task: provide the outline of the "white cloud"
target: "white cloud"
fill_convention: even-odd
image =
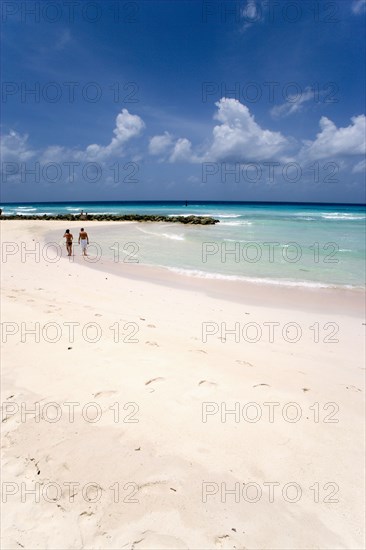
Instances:
[[[19,180],[19,173],[21,169],[21,165],[32,159],[36,156],[37,152],[31,149],[28,144],[28,135],[26,134],[22,135],[12,130],[7,135],[1,136],[0,143],[0,153],[2,178],[3,182],[13,182]]]
[[[315,141],[305,141],[301,153],[307,157],[312,159],[333,158],[344,155],[350,155],[365,154],[366,150],[366,119],[365,115],[360,115],[351,118],[351,124],[343,128],[337,128],[335,124],[329,119],[323,116],[320,120],[320,126],[321,130],[317,135]]]
[[[262,21],[263,17],[263,8],[264,8],[262,0],[247,0],[246,4],[243,7],[241,11],[241,17],[244,22],[242,29],[244,31],[250,27],[254,24]]]
[[[339,167],[355,174],[364,172],[366,163],[355,156],[366,153],[365,135],[366,131],[366,115],[359,115],[352,118],[348,126],[339,128],[329,119],[323,116],[320,120],[320,130],[314,139],[299,143],[279,132],[275,132],[261,126],[250,112],[247,106],[232,98],[222,98],[217,102],[211,134],[200,145],[193,147],[192,142],[186,137],[175,137],[167,131],[151,138],[148,147],[149,154],[156,157],[159,162],[178,163],[223,162],[247,164],[255,162],[276,161],[281,163],[298,162],[303,166],[308,162],[322,159],[336,161]],[[110,159],[115,159],[126,154],[131,149],[128,145],[130,140],[139,136],[145,127],[144,121],[138,116],[134,115],[123,109],[116,118],[116,123],[110,143],[106,145],[92,144],[83,149],[62,147],[55,145],[36,151],[29,146],[28,136],[12,131],[1,139],[2,160],[15,162],[38,161],[43,165],[52,162],[93,161],[103,163]],[[135,150],[132,158],[141,160],[141,154],[148,151]]]
[[[131,115],[127,109],[123,109],[116,117],[116,125],[113,131],[114,135],[109,144],[105,146],[98,144],[90,144],[84,149],[70,149],[56,145],[47,147],[41,154],[40,160],[45,163],[48,162],[75,161],[87,161],[102,162],[107,160],[108,158],[122,156],[125,152],[125,145],[131,139],[140,135],[145,126],[144,121],[137,115]]]
[[[195,163],[206,161],[230,161],[241,162],[259,160],[269,160],[284,150],[289,144],[286,138],[280,133],[261,128],[250,113],[248,108],[237,100],[232,98],[223,98],[215,104],[219,108],[213,117],[220,123],[213,127],[211,143],[200,147],[200,152],[193,151],[191,141],[185,137],[174,140],[168,132],[162,135],[155,136],[150,140],[149,149],[150,154],[168,157],[169,162],[185,161]]]
[[[152,155],[164,155],[173,145],[173,139],[172,135],[168,132],[164,132],[164,135],[157,135],[151,138],[149,144],[149,153]]]
[[[145,126],[144,121],[137,115],[131,115],[127,109],[122,109],[122,112],[117,116],[116,123],[116,127],[113,132],[117,136],[111,141],[115,140],[122,143],[130,139],[130,138],[138,136]]]
[[[364,159],[363,159],[354,166],[352,170],[353,173],[359,173],[366,172],[366,160]]]
[[[358,15],[365,12],[366,7],[366,0],[354,0],[351,7],[353,13],[357,15]]]
[[[39,162],[41,166],[51,163],[79,162],[87,162],[92,161],[102,163],[110,158],[116,158],[126,153],[126,143],[131,139],[139,135],[145,126],[144,122],[139,116],[130,114],[125,108],[118,115],[116,119],[116,126],[113,131],[114,135],[107,146],[92,144],[83,149],[73,149],[57,145],[49,146],[42,150],[32,150],[28,142],[28,135],[21,135],[12,130],[8,134],[1,137],[0,147],[1,157],[3,162],[13,162],[18,163],[18,171],[20,168],[20,163],[24,163],[33,159],[29,163],[29,169],[33,166],[35,162]]]
[[[255,0],[248,0],[245,6],[243,7],[242,12],[242,17],[247,19],[251,21],[258,19],[259,15],[259,11],[258,6]]]
[[[67,148],[60,146],[56,145],[54,146],[50,146],[45,149],[40,155],[39,161],[43,164],[54,162],[60,162],[70,160],[70,152]]]
[[[237,100],[230,98],[223,98],[216,104],[218,111],[213,117],[221,123],[213,128],[213,142],[209,150],[206,155],[207,159],[216,161],[233,160],[243,162],[247,161],[262,160],[267,160],[273,158],[285,149],[289,144],[288,140],[279,132],[273,132],[263,128],[257,123],[247,107]]]
[[[365,141],[365,114],[353,117],[349,126],[339,128],[329,119],[323,116],[320,120],[320,130],[314,140],[303,141],[302,145],[292,138],[265,128],[259,125],[249,110],[247,106],[232,98],[222,98],[216,103],[217,109],[213,118],[219,123],[213,127],[211,140],[206,142],[198,147],[193,148],[191,141],[186,138],[173,139],[167,131],[164,135],[155,136],[150,142],[150,153],[164,156],[164,160],[172,163],[177,162],[187,162],[191,163],[206,162],[226,162],[245,164],[255,162],[276,161],[282,163],[297,162],[303,165],[314,160],[326,159],[337,163],[340,169],[347,169],[346,157],[364,154],[366,148]],[[308,88],[301,102],[309,101],[312,96],[312,90]],[[353,172],[360,172],[365,165],[360,163],[354,166]],[[297,103],[295,109],[300,107]]]
[[[314,91],[308,86],[300,96],[290,95],[288,99],[284,104],[273,107],[270,112],[274,118],[286,117],[296,113],[302,110],[303,104],[309,101],[314,98]]]
[[[162,160],[167,160],[172,163],[177,162],[199,162],[199,158],[192,152],[192,143],[186,138],[182,138],[174,139],[172,135],[168,132],[165,132],[161,135],[157,135],[150,139],[148,151],[151,155],[160,156]]]
[[[0,147],[1,153],[1,157],[3,162],[24,162],[28,160],[34,156],[35,152],[30,149],[28,143],[28,135],[26,134],[22,135],[12,130],[8,134],[1,137]]]
[[[113,155],[113,156],[122,155],[124,144],[133,137],[137,137],[145,127],[143,120],[137,115],[130,114],[127,109],[122,109],[122,112],[117,115],[116,122],[116,126],[113,132],[115,135],[107,146],[95,144],[90,145],[86,148],[85,152],[81,152],[81,157],[87,157],[88,160],[95,160],[93,161],[104,160]]]
[[[193,154],[192,149],[192,144],[188,139],[184,138],[179,138],[175,144],[172,152],[169,159],[170,162],[184,161],[197,162],[197,157]]]

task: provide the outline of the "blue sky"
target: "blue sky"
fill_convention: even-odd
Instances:
[[[2,201],[143,200],[239,200],[339,202],[365,202],[365,42],[364,38],[366,0],[333,1],[273,0],[138,1],[66,2],[59,0],[36,2],[2,2],[2,112],[1,131],[2,153]]]

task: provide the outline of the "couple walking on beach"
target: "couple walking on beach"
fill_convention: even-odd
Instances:
[[[86,251],[87,245],[89,244],[89,240],[87,232],[82,227],[79,233],[78,243],[82,246],[81,247],[83,256],[87,256]],[[69,229],[67,229],[63,237],[66,239],[66,248],[68,253],[68,257],[72,255],[73,235],[71,234]]]

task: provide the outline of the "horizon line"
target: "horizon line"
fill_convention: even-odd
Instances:
[[[22,201],[0,202],[0,206],[5,205],[28,204],[77,204],[114,203],[126,203],[124,204],[140,203],[144,204],[149,203],[171,203],[206,204],[267,204],[298,205],[320,205],[337,206],[341,205],[346,206],[366,206],[366,203],[361,203],[329,202],[301,201],[238,201],[216,200],[209,200],[169,199],[167,200],[102,200],[84,201],[80,200],[72,201]]]

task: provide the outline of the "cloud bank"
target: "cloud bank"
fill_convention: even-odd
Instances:
[[[320,160],[336,161],[341,168],[349,168],[355,174],[365,171],[365,162],[356,157],[366,154],[366,118],[364,114],[352,117],[349,124],[340,128],[328,117],[321,117],[319,123],[320,129],[313,140],[296,141],[291,137],[265,127],[258,122],[247,106],[232,98],[222,97],[215,105],[212,129],[204,142],[194,146],[191,140],[185,136],[175,136],[167,131],[152,136],[146,145],[139,140],[133,151],[133,159],[149,157],[160,163],[172,164],[176,163],[195,164],[206,162],[240,163],[241,164],[273,161],[282,163],[289,161],[303,163]],[[85,149],[69,148],[53,145],[40,150],[33,149],[29,143],[29,136],[12,131],[1,138],[1,152],[3,162],[24,163],[28,161],[37,161],[43,164],[61,162],[98,162],[102,164],[131,156],[130,142],[141,136],[146,126],[141,117],[136,114],[132,114],[125,108],[117,115],[111,141],[106,145],[95,143],[88,145]],[[282,112],[289,112],[286,105]]]

